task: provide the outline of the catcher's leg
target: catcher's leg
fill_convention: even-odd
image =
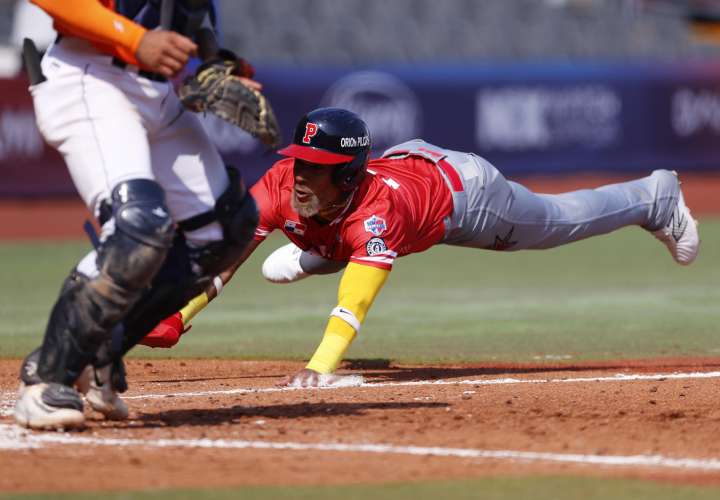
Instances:
[[[226,191],[219,197],[214,210],[200,214],[192,218],[181,221],[178,225],[183,232],[195,233],[209,224],[219,223],[222,229],[222,239],[199,245],[187,240],[183,234],[179,234],[166,260],[165,264],[156,277],[151,287],[130,313],[125,323],[125,335],[122,348],[123,354],[133,347],[161,321],[181,308],[191,299],[204,291],[214,276],[225,270],[236,261],[252,238],[259,218],[254,200],[242,186],[238,175],[234,169],[229,169],[230,183]]]
[[[242,185],[238,172],[224,165],[223,161],[196,114],[183,112],[168,126],[155,135],[151,147],[153,172],[166,191],[169,207],[182,233],[172,250],[164,268],[158,275],[152,288],[134,310],[126,323],[126,337],[123,347],[123,352],[131,348],[165,318],[175,313],[191,299],[203,292],[212,277],[235,262],[252,237],[257,221],[257,214],[254,202]],[[169,346],[176,342],[183,326],[180,321],[179,328],[155,342],[149,341],[149,345]],[[180,103],[173,93],[168,98],[167,106],[180,108]]]
[[[97,255],[98,274],[90,279],[79,274],[77,278],[67,280],[50,316],[37,366],[37,376],[42,382],[24,388],[16,406],[16,419],[20,424],[30,427],[61,427],[82,424],[82,403],[72,386],[86,366],[94,361],[101,344],[109,339],[111,330],[120,322],[140,297],[162,265],[171,243],[174,231],[172,221],[165,206],[163,191],[156,182],[145,179],[135,179],[121,183],[113,189],[111,197],[113,217],[103,226],[104,236]]]
[[[104,415],[107,419],[116,420],[123,420],[130,414],[127,406],[118,395],[127,389],[124,365],[122,359],[118,359],[111,363],[100,366],[95,366],[100,357],[93,364],[86,366],[76,381],[75,387],[85,398],[92,409]],[[44,383],[37,374],[37,368],[41,350],[39,346],[25,358],[21,366],[19,395],[22,395],[27,386]]]

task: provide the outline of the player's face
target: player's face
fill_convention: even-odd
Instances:
[[[304,217],[312,217],[319,214],[323,210],[334,205],[340,196],[340,191],[332,182],[333,166],[319,165],[296,159],[294,163],[294,186],[292,198],[292,208]]]

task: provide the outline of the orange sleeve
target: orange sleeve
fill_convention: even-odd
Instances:
[[[104,49],[120,57],[127,62],[134,65],[138,64],[135,54],[141,39],[147,30],[138,24],[108,8],[105,4],[111,4],[113,0],[30,0],[48,13],[54,20],[55,27],[60,33],[85,39]]]

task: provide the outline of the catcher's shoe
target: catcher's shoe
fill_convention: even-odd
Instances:
[[[111,373],[112,365],[108,365],[102,368],[96,368],[89,364],[83,371],[75,384],[79,392],[83,394],[86,400],[92,409],[102,414],[109,420],[123,420],[128,418],[129,412],[127,405],[118,395],[112,386],[111,377]]]
[[[15,420],[22,426],[34,429],[50,429],[61,430],[82,427],[85,421],[83,411],[83,403],[81,397],[75,389],[58,383],[41,383],[22,387],[14,412]]]
[[[38,376],[37,371],[41,348],[38,347],[27,356],[26,357],[21,365],[20,374],[20,382],[19,393],[21,393],[26,386],[42,383],[42,379]]]
[[[693,218],[689,209],[685,203],[682,191],[680,191],[677,204],[667,225],[659,230],[653,232],[653,235],[659,240],[665,244],[676,262],[682,265],[687,265],[693,262],[698,255],[700,242],[697,221]]]

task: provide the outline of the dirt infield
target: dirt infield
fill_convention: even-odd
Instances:
[[[253,484],[324,484],[462,478],[504,474],[551,473],[648,478],[684,482],[720,484],[720,441],[716,438],[720,417],[720,359],[676,359],[550,367],[501,365],[428,367],[347,365],[343,373],[363,374],[365,382],[360,387],[278,390],[272,385],[282,376],[301,367],[298,363],[250,362],[218,360],[150,361],[129,360],[131,420],[120,423],[91,418],[85,431],[68,433],[22,432],[12,424],[11,413],[19,361],[0,361],[0,491],[73,491],[179,487],[214,487]]]

